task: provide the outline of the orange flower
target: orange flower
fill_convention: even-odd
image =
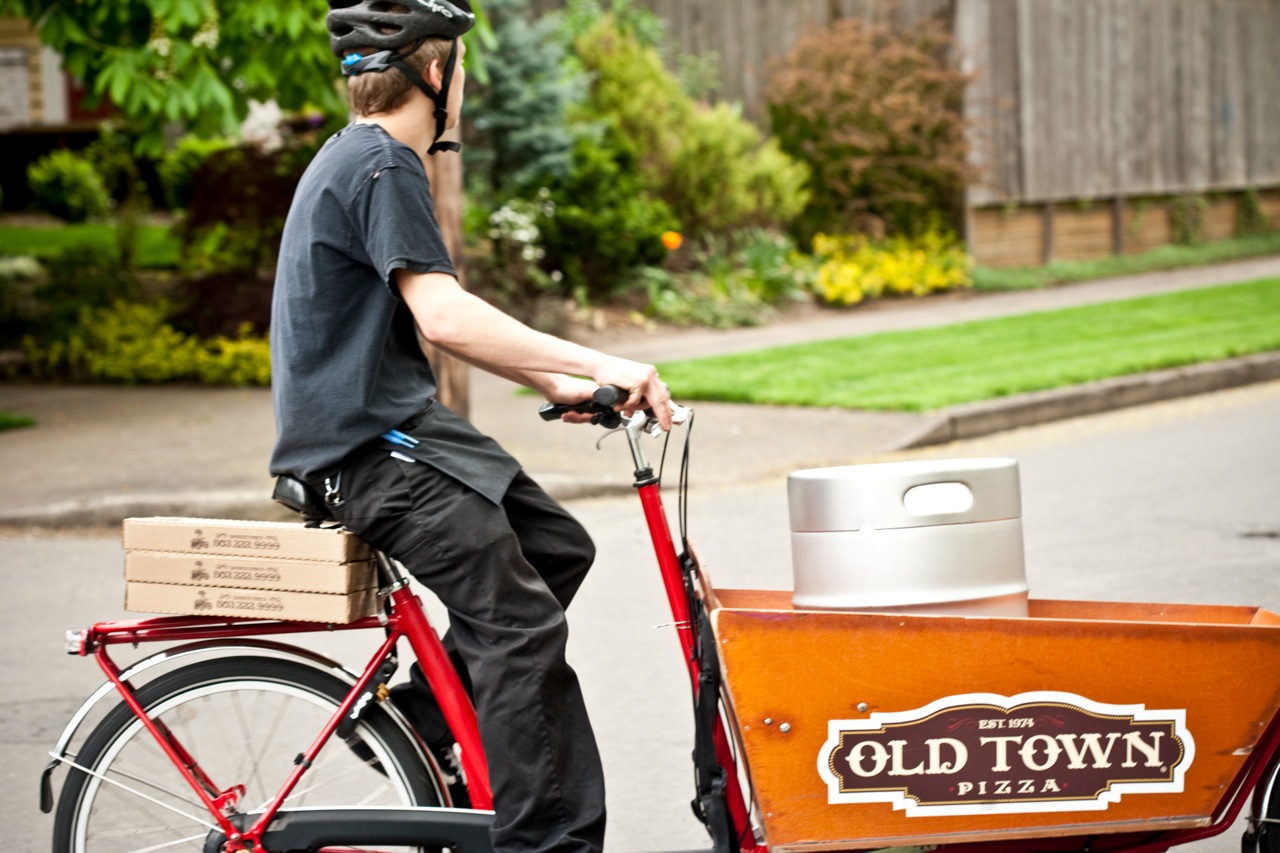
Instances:
[[[683,242],[683,238],[680,233],[673,231],[667,231],[662,234],[661,240],[665,248],[671,251],[674,251],[680,248]]]

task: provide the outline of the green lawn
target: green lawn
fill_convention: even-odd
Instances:
[[[23,414],[6,411],[0,411],[0,431],[22,428],[34,425],[35,421],[32,417]]]
[[[100,248],[104,251],[116,251],[116,229],[110,225],[85,224],[54,227],[0,227],[0,255],[27,255],[43,260],[59,253],[71,246],[88,245]],[[140,227],[138,237],[138,265],[143,268],[172,268],[177,266],[179,258],[179,246],[167,226],[148,225]]]
[[[955,404],[1063,386],[1122,375],[1280,349],[1280,278],[914,331],[890,333],[781,347],[756,352],[663,364],[660,370],[676,398],[765,404],[926,411]]]

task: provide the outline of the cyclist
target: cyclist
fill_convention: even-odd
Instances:
[[[458,122],[464,81],[462,36],[475,22],[466,0],[329,0],[329,42],[348,78],[353,122],[325,143],[300,181],[284,230],[274,295],[271,342],[277,438],[270,469],[299,477],[315,487],[345,526],[400,561],[444,602],[452,618],[446,642],[472,692],[489,764],[496,815],[491,836],[496,851],[597,851],[602,847],[605,809],[599,758],[576,677],[565,661],[565,612],[595,555],[584,529],[546,494],[501,447],[435,400],[436,383],[417,336],[468,363],[522,383],[556,403],[584,402],[600,383],[631,390],[623,409],[652,407],[664,429],[670,427],[669,395],[653,366],[611,356],[532,330],[460,288],[437,224],[424,167],[427,156],[459,147],[440,138]],[[427,742],[447,759],[452,746],[420,672],[392,695]]]

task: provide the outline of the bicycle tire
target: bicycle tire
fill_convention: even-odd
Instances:
[[[341,678],[298,662],[253,655],[199,661],[161,676],[137,690],[137,698],[152,719],[161,719],[216,786],[246,785],[235,811],[253,812],[266,805],[350,689]],[[153,849],[201,851],[213,822],[198,797],[123,700],[89,734],[63,786],[54,821],[53,853],[118,853]],[[425,762],[419,747],[379,704],[368,707],[347,740],[332,736],[283,807],[347,805],[439,806],[442,802],[437,773]]]
[[[1280,827],[1273,821],[1280,821],[1280,764],[1271,768],[1269,776],[1264,776],[1259,785],[1260,796],[1255,801],[1255,805],[1264,820],[1247,832],[1245,838],[1246,842],[1241,848],[1245,850],[1253,849],[1265,853],[1280,853]]]

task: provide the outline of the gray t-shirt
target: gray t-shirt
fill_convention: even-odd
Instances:
[[[393,271],[456,273],[438,227],[425,173],[418,155],[374,124],[352,124],[327,141],[301,179],[286,222],[279,255],[270,332],[277,439],[270,471],[310,478],[335,467],[354,450],[413,417],[429,413],[414,433],[442,432],[442,447],[424,447],[416,455],[498,499],[518,465],[455,414],[432,402],[437,382],[418,342],[414,320],[393,282]]]

